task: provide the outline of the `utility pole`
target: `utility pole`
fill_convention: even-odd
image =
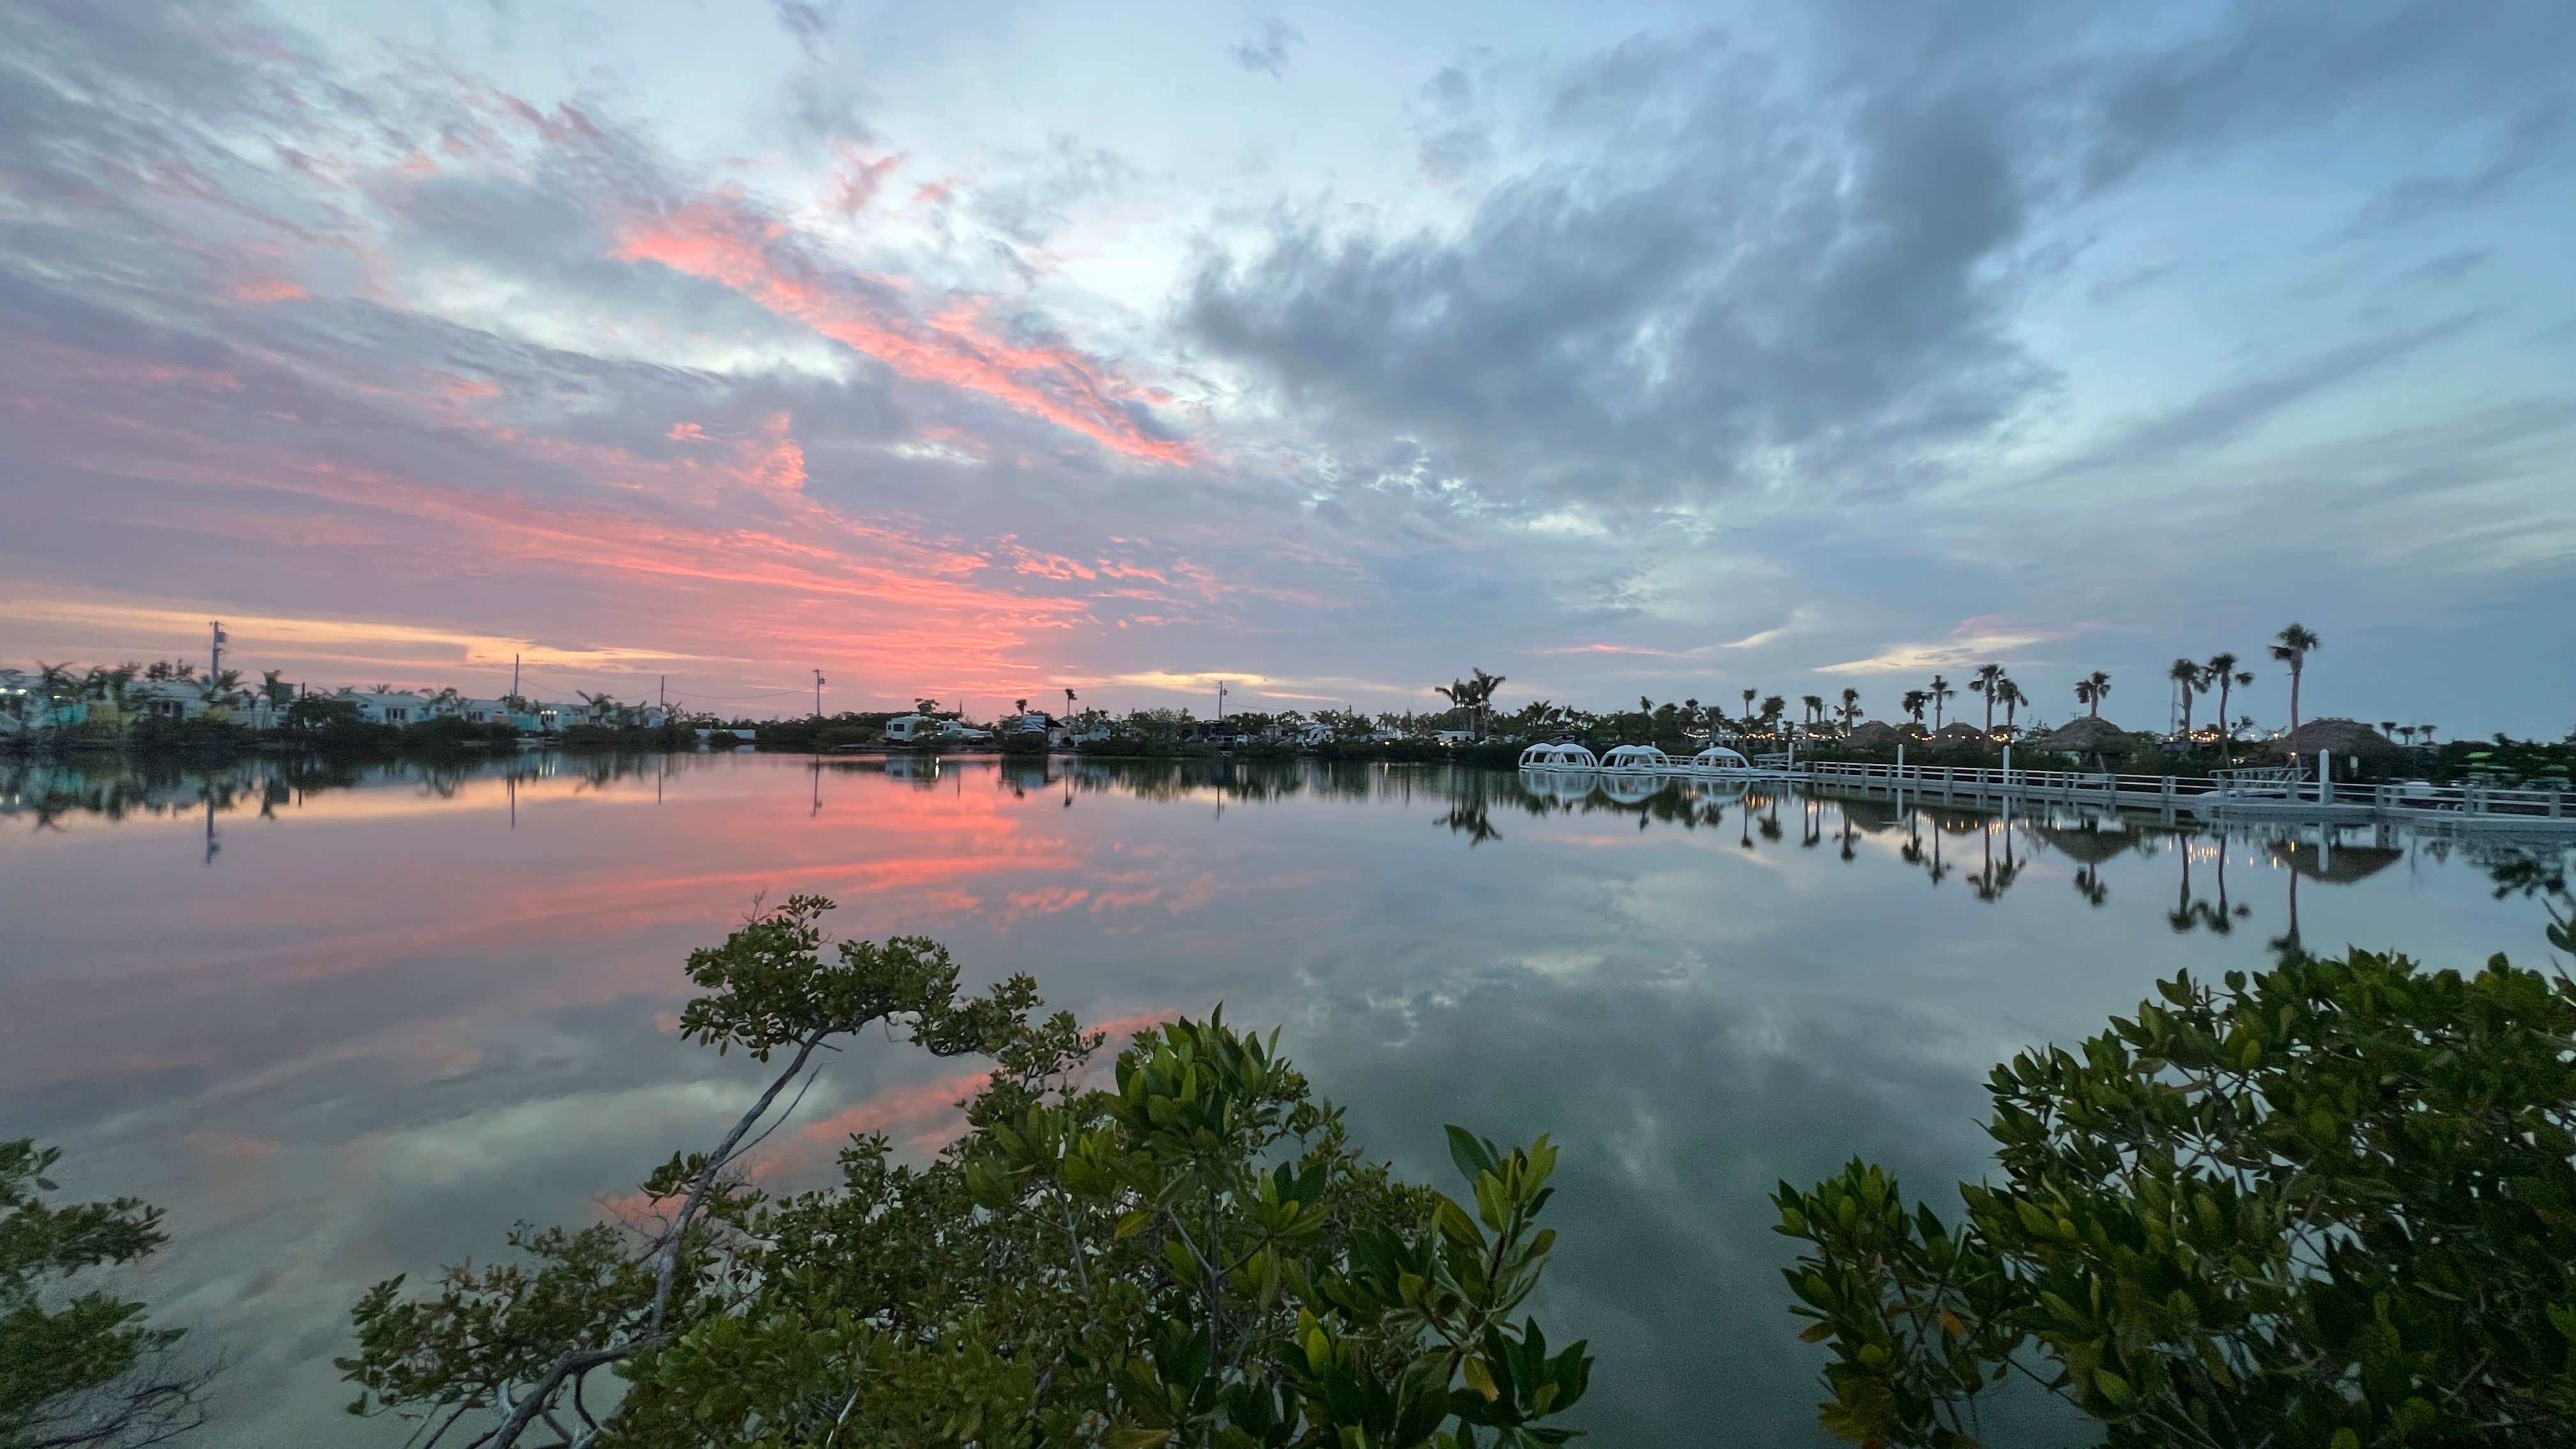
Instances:
[[[513,682],[511,692],[514,704],[519,700],[521,686],[521,666],[520,655],[514,653],[513,670]]]
[[[1225,681],[1219,680],[1217,688],[1217,706],[1218,710],[1217,723],[1221,725],[1225,717],[1225,700],[1227,692],[1227,686]]]
[[[210,621],[211,642],[210,665],[210,678],[220,676],[223,647],[229,638],[220,621]]]
[[[822,718],[822,690],[825,683],[825,677],[818,667],[813,671],[815,679],[815,708],[814,712],[818,725]]]
[[[659,682],[657,686],[657,707],[667,714],[667,675],[657,676]]]

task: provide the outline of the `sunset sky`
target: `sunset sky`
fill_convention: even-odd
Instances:
[[[2279,5],[891,5],[852,0],[235,4],[9,0],[0,16],[0,664],[203,655],[206,619],[226,619],[237,664],[313,681],[505,688],[515,653],[535,694],[605,689],[742,714],[841,708],[1082,693],[1085,704],[1232,706],[1413,708],[1474,665],[1508,676],[1500,705],[1860,691],[1873,715],[1933,672],[2003,661],[2053,720],[2082,672],[2112,672],[2111,717],[2161,727],[2168,660],[2261,646],[2293,618],[2322,633],[2302,712],[2560,736],[2576,711],[2576,7],[2563,2]],[[2287,686],[2267,662],[2244,707],[2281,723]]]

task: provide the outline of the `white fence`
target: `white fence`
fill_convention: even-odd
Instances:
[[[2217,813],[2233,809],[2264,813],[2372,811],[2401,816],[2426,815],[2494,820],[2576,822],[2576,791],[2392,782],[2371,783],[2305,779],[2289,769],[2237,770],[2206,777],[2074,771],[1904,765],[1806,760],[1791,767],[1783,755],[1758,762],[1802,782],[1867,791],[1949,799],[2009,798]]]

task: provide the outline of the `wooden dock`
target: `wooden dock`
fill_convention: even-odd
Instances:
[[[2240,770],[2209,777],[1794,760],[1779,754],[1757,762],[1766,772],[1821,792],[1964,804],[2049,803],[2215,820],[2301,824],[2401,823],[2447,832],[2576,833],[2576,791],[2302,778],[2289,770]]]

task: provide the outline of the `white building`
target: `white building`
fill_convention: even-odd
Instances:
[[[195,718],[209,711],[210,705],[203,682],[198,680],[148,680],[138,679],[129,684],[125,692],[125,710],[136,717],[149,716],[181,721]]]
[[[364,691],[343,688],[336,697],[350,702],[357,707],[361,722],[405,727],[431,717],[431,703],[413,691]]]
[[[435,712],[444,716],[456,718],[472,725],[513,724],[514,716],[507,703],[497,699],[485,699],[459,696],[454,698],[434,702]]]

